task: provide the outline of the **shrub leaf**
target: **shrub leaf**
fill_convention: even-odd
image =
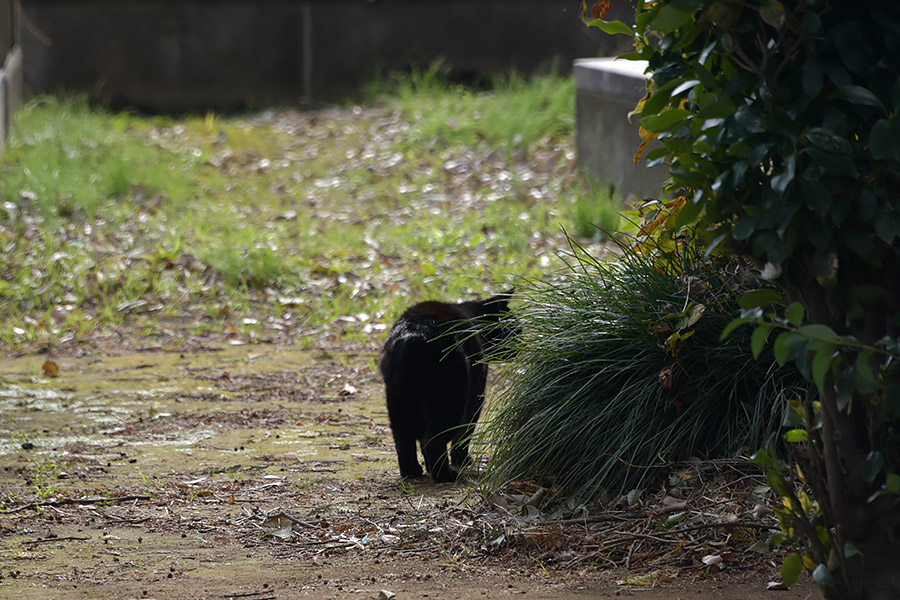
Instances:
[[[805,310],[803,306],[800,302],[793,302],[785,311],[785,316],[790,324],[799,327],[802,323],[804,318]]]
[[[619,34],[627,35],[633,37],[635,34],[631,27],[630,27],[623,22],[618,20],[612,21],[605,21],[601,19],[596,19],[587,24],[590,26],[599,28],[605,33],[612,35]]]
[[[807,442],[809,438],[808,437],[808,432],[804,429],[792,429],[786,433],[784,437],[786,441],[790,443],[794,443]]]
[[[782,564],[781,569],[781,574],[783,582],[789,587],[795,583],[803,569],[802,560],[800,554],[796,553],[787,557]]]
[[[840,338],[830,327],[819,324],[811,324],[799,327],[799,332],[807,337],[820,340],[831,343],[837,343]]]
[[[740,300],[739,304],[742,309],[747,310],[772,304],[782,303],[783,299],[780,293],[771,289],[760,289],[745,293]]]
[[[759,325],[753,332],[751,339],[751,349],[754,359],[758,358],[761,352],[764,347],[770,331],[771,331],[771,326],[767,325]]]
[[[863,476],[864,480],[867,484],[871,485],[883,468],[883,457],[880,451],[871,451],[866,457],[863,467]]]

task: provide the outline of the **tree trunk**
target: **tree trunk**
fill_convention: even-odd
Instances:
[[[890,436],[890,425],[884,422],[876,399],[856,393],[851,402],[843,411],[838,409],[837,394],[832,376],[829,372],[821,398],[821,451],[809,453],[809,460],[817,462],[808,469],[815,480],[808,481],[822,508],[826,523],[832,527],[833,544],[836,551],[847,554],[851,544],[859,553],[844,558],[839,570],[834,572],[835,585],[823,590],[828,600],[900,600],[900,499],[889,493],[870,501],[883,481],[879,476],[872,485],[865,482],[863,471],[867,454],[873,450],[879,450],[885,435]],[[837,330],[841,319],[832,313],[820,288],[809,286],[803,290],[811,322],[827,324]],[[886,311],[870,310],[867,322],[881,320]],[[889,471],[893,466],[889,450],[884,457]]]
[[[845,541],[853,544],[861,553],[847,559],[845,565],[846,573],[835,573],[838,584],[835,588],[825,589],[825,596],[830,600],[844,600],[850,598],[862,600],[900,600],[900,547],[898,547],[898,509],[893,499],[884,497],[873,503],[866,512],[867,528],[860,532],[860,537],[845,535]],[[860,590],[847,589],[850,585],[862,586]]]

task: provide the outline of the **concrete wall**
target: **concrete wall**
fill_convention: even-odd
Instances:
[[[22,49],[18,46],[14,46],[3,63],[3,67],[0,71],[0,140],[5,140],[9,132],[9,127],[14,113],[22,107]]]
[[[0,155],[2,155],[15,111],[21,107],[23,99],[23,59],[22,52],[20,46],[15,46],[7,55],[0,71]]]
[[[613,185],[623,198],[632,196],[640,200],[647,196],[658,197],[662,183],[668,176],[668,169],[662,165],[647,169],[643,160],[635,166],[633,158],[640,144],[639,127],[636,116],[629,124],[627,116],[646,92],[644,71],[647,63],[604,58],[575,60],[574,70],[576,89],[576,150],[580,170],[591,178]]]
[[[457,77],[471,80],[514,69],[527,73],[550,64],[555,56],[565,70],[574,58],[608,53],[616,39],[585,27],[579,19],[579,0],[22,0],[26,16],[45,39],[23,30],[26,87],[37,93],[71,90],[86,92],[113,105],[156,110],[223,108],[344,99],[356,95],[378,70],[402,70],[413,64],[424,66],[443,56]],[[621,11],[627,15],[628,3],[622,3]]]
[[[0,155],[2,155],[10,128],[11,121],[14,113],[22,104],[23,92],[23,67],[22,52],[18,42],[18,15],[12,0],[0,0]]]

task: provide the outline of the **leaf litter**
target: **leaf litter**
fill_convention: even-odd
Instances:
[[[150,167],[126,167],[115,190],[88,188],[97,205],[78,204],[47,183],[37,191],[22,189],[19,196],[4,194],[5,211],[0,211],[0,242],[7,251],[2,293],[12,301],[0,313],[0,331],[11,350],[21,354],[48,346],[65,353],[67,345],[104,347],[110,335],[133,348],[173,347],[230,333],[247,333],[248,342],[304,337],[377,339],[391,316],[407,298],[438,289],[457,296],[489,293],[502,279],[534,274],[565,240],[561,230],[568,216],[559,192],[571,178],[571,136],[559,134],[543,136],[523,156],[511,156],[483,142],[472,148],[450,146],[434,141],[424,148],[413,146],[409,137],[417,124],[388,104],[310,112],[268,111],[255,116],[156,123],[152,120],[129,117],[124,132],[73,141],[73,158],[84,158],[108,146],[108,152],[139,143]],[[18,162],[31,160],[50,141],[34,133],[13,139],[11,164],[0,167],[6,190],[18,185]],[[371,312],[372,322],[350,335],[346,324],[334,324],[339,316]]]

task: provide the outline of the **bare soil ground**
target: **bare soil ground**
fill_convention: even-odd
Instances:
[[[259,600],[293,598],[613,598],[817,598],[820,594],[806,581],[787,591],[767,591],[767,582],[778,579],[779,556],[755,551],[777,525],[758,494],[762,479],[731,463],[685,466],[681,487],[646,491],[634,504],[611,502],[603,506],[545,505],[538,501],[547,490],[524,484],[487,495],[471,481],[439,486],[425,479],[403,485],[397,474],[387,416],[371,350],[321,347],[304,349],[276,343],[242,345],[239,340],[197,340],[174,351],[138,346],[121,337],[58,351],[51,357],[34,354],[1,362],[0,371],[0,597],[21,599],[218,598]]]

